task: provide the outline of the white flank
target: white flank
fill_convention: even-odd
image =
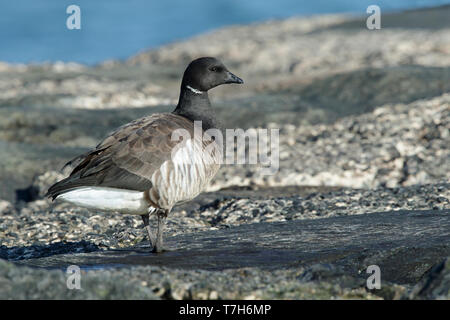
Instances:
[[[140,191],[101,187],[82,187],[64,193],[58,196],[55,200],[61,200],[80,206],[92,209],[96,209],[104,211],[116,211],[120,213],[141,215],[147,213],[149,209],[149,205],[144,198],[144,193]]]
[[[202,91],[201,91],[192,87],[188,85],[186,87],[190,90],[196,94],[201,94],[204,92]]]

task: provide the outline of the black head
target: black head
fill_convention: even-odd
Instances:
[[[243,80],[231,73],[218,59],[211,57],[203,57],[192,61],[185,70],[183,77],[182,86],[189,86],[189,89],[205,92],[219,85],[233,83],[242,84]]]

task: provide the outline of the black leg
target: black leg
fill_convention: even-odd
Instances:
[[[149,243],[150,241],[150,246],[152,249],[155,243],[155,237],[153,234],[149,224],[149,214],[145,214],[147,215],[142,215],[142,219],[147,232]]]
[[[167,216],[166,212],[159,212],[157,213],[158,223],[156,241],[155,245],[153,249],[153,252],[158,253],[162,252],[164,250],[163,245],[163,234]]]

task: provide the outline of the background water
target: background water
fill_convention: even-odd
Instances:
[[[369,5],[376,4],[380,6],[382,13],[388,11],[438,5],[449,4],[450,0],[386,0],[382,1],[370,0],[263,0],[162,0],[21,0],[9,1],[2,0],[0,4],[0,61],[14,62],[71,61],[92,64],[108,59],[124,59],[142,50],[182,39],[226,25],[235,24],[245,24],[258,21],[301,15],[348,12],[363,15]],[[81,30],[67,30],[66,25],[66,8],[71,4],[79,5],[81,9]]]

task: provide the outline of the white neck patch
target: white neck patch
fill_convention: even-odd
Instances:
[[[198,90],[189,86],[188,84],[186,87],[187,88],[193,92],[193,93],[197,94],[201,94],[204,92],[199,90]]]

